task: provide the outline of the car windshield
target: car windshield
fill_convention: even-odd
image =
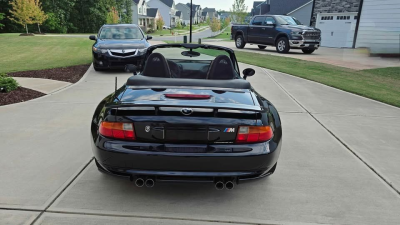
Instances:
[[[141,31],[136,27],[103,27],[100,34],[100,39],[143,39],[144,37]]]
[[[286,16],[277,16],[276,18],[281,25],[302,25],[302,23],[295,18],[294,17]]]
[[[191,49],[180,46],[175,47],[165,47],[156,49],[151,53],[159,53],[164,56],[168,64],[172,78],[206,79],[213,79],[213,75],[219,76],[220,79],[235,79],[239,77],[237,63],[231,59],[229,52],[217,49],[211,49],[207,47],[202,47]],[[218,71],[224,72],[222,74]],[[216,76],[214,79],[218,79]],[[150,55],[149,57],[151,62]]]

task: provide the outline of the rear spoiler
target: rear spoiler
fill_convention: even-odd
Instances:
[[[213,111],[218,111],[218,109],[231,110],[253,111],[256,112],[263,112],[264,108],[260,106],[255,106],[242,104],[222,103],[221,104],[217,103],[201,102],[203,103],[195,102],[179,102],[182,104],[178,104],[173,101],[169,102],[161,101],[136,101],[138,102],[123,104],[125,103],[109,105],[108,104],[107,108],[115,108],[124,110],[128,108],[143,107],[153,107],[157,110],[161,107],[166,107],[189,108],[209,108],[215,110]]]

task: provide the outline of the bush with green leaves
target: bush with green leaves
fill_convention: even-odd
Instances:
[[[14,90],[18,88],[19,85],[18,84],[16,80],[11,77],[7,76],[7,74],[3,73],[1,73],[0,76],[0,90],[3,92],[9,92]]]

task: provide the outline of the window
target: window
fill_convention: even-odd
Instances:
[[[265,25],[268,25],[268,23],[276,24],[276,22],[274,18],[272,17],[266,17],[265,22],[264,26]]]
[[[262,24],[265,19],[265,17],[255,17],[252,23],[252,25],[262,25]]]
[[[354,19],[357,20],[358,18],[358,16],[354,16]]]
[[[350,16],[347,16],[347,20],[350,20]]]

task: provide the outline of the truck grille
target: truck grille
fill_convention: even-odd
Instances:
[[[316,40],[320,39],[320,32],[305,32],[303,35],[304,39],[309,40]]]

